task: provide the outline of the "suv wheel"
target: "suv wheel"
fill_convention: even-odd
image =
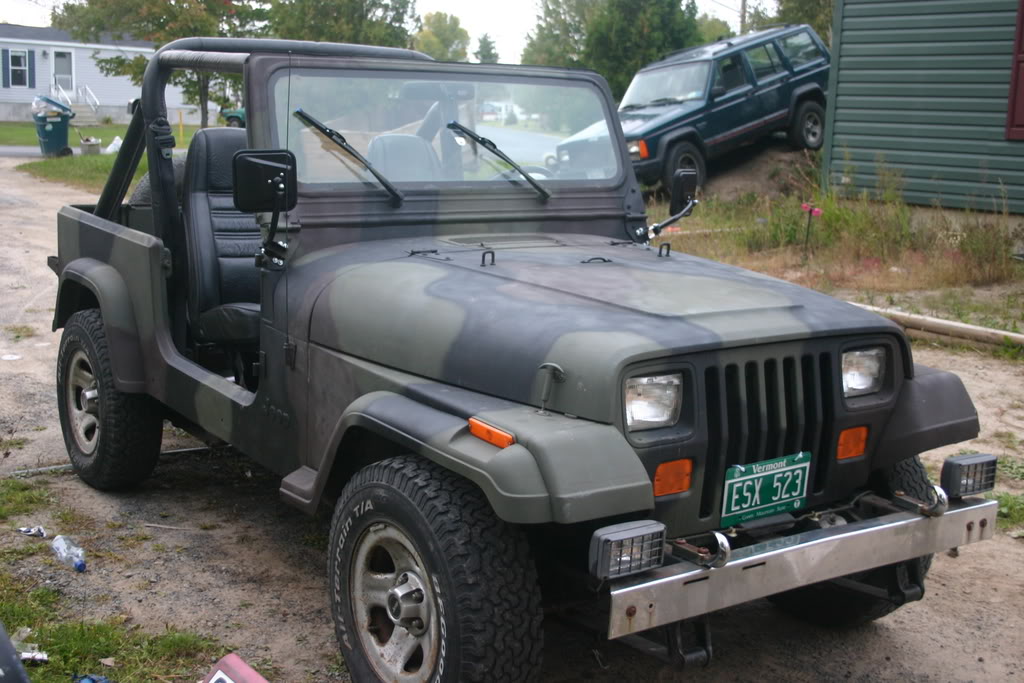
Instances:
[[[697,174],[697,188],[703,187],[706,179],[706,167],[703,155],[697,146],[689,142],[678,142],[670,150],[667,159],[665,175],[663,179],[663,187],[666,192],[670,192],[672,179],[676,170],[683,169],[694,169]]]
[[[783,610],[812,623],[834,627],[850,627],[878,619],[895,611],[899,606],[884,598],[869,596],[847,590],[828,582],[824,582],[771,596],[770,600]],[[931,495],[931,483],[918,456],[898,462],[884,474],[884,493],[892,493],[899,490],[921,500],[929,500]],[[905,578],[910,564],[916,562],[922,581],[931,567],[933,555],[926,555],[896,565],[881,567],[849,576],[858,581],[883,588],[893,568]]]
[[[799,149],[805,149],[817,150],[821,148],[824,142],[825,110],[816,102],[807,100],[801,103],[798,108],[789,132],[789,138],[792,145]]]
[[[159,458],[162,433],[162,419],[156,403],[147,395],[122,393],[115,388],[106,337],[100,312],[95,308],[74,313],[68,320],[62,336],[57,365],[58,411],[65,443],[73,466],[78,476],[91,486],[104,490],[119,489],[137,485],[151,474]]]
[[[237,117],[228,117],[225,124],[229,127],[239,128],[243,126],[241,119]]]
[[[482,494],[474,485],[433,464],[408,455],[377,462],[361,470],[346,486],[336,506],[332,522],[328,566],[331,604],[338,641],[354,681],[519,681],[537,678],[540,669],[542,645],[540,597],[537,576],[524,533],[498,519]]]

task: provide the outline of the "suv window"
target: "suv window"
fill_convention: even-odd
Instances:
[[[797,68],[803,65],[823,57],[822,53],[811,37],[807,32],[802,32],[779,39],[783,52],[789,60],[793,67]]]
[[[727,93],[728,92],[744,86],[748,84],[747,78],[740,55],[734,55],[716,61],[715,68],[715,76],[713,88],[723,87]]]
[[[777,52],[771,44],[768,44],[748,49],[745,52],[752,68],[756,81],[762,81],[784,70]]]

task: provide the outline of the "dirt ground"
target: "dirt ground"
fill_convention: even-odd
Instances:
[[[91,569],[81,576],[33,557],[20,561],[13,570],[41,584],[55,586],[65,595],[68,614],[92,619],[120,615],[146,629],[159,630],[168,624],[217,637],[278,681],[347,680],[334,643],[325,582],[327,515],[309,519],[278,500],[276,479],[237,455],[204,452],[164,456],[154,477],[138,491],[113,495],[96,492],[66,473],[37,479],[50,485],[59,503],[31,519],[15,519],[14,523],[40,523],[71,532],[88,549]],[[828,680],[968,681],[1024,680],[1024,543],[1000,532],[994,541],[962,548],[959,557],[938,556],[930,574],[927,597],[874,624],[846,632],[824,631],[789,618],[761,600],[713,615],[715,663],[709,669],[686,674],[697,681]],[[93,197],[59,185],[39,182],[13,170],[18,160],[0,158],[0,241],[7,255],[0,274],[0,430],[28,440],[0,463],[0,477],[16,469],[66,463],[54,399],[54,362],[60,335],[49,332],[57,280],[45,265],[47,255],[56,253],[55,215],[61,204],[93,201]],[[932,464],[964,447],[1022,458],[1004,432],[1024,440],[1024,366],[978,355],[918,347],[917,361],[958,372],[979,408],[983,432],[980,440],[927,455]],[[597,640],[587,632],[547,619],[545,681],[671,681],[683,676],[620,644]],[[0,547],[36,541],[3,532]],[[165,448],[187,444],[181,437],[169,433]]]

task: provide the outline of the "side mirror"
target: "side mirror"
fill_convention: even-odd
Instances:
[[[670,208],[669,213],[673,216],[683,211],[686,206],[693,198],[696,192],[698,177],[695,169],[678,169],[673,175],[670,189],[671,193]]]
[[[240,211],[247,213],[288,211],[294,208],[297,202],[296,158],[290,150],[241,150],[233,156],[233,196],[235,207]]]
[[[710,96],[712,100],[717,99],[724,95],[727,91],[726,86],[719,85],[713,87],[710,91]]]

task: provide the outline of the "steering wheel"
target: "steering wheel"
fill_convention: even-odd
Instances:
[[[522,165],[521,168],[525,171],[531,174],[536,173],[540,174],[544,178],[550,178],[554,177],[552,170],[541,166],[531,165]],[[506,179],[507,180],[522,179],[520,173],[515,169],[507,169],[491,177],[490,180]]]

